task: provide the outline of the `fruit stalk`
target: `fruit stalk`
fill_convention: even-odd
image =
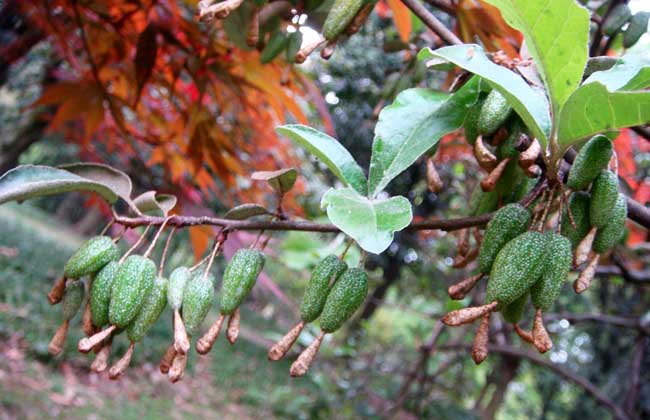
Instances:
[[[304,328],[306,322],[302,321],[297,324],[275,344],[269,349],[268,354],[268,359],[272,361],[277,361],[283,358],[293,345],[297,339]]]
[[[301,353],[297,359],[292,365],[290,369],[290,375],[293,377],[299,377],[305,375],[312,363],[316,356],[324,338],[325,332],[321,331],[314,341]]]

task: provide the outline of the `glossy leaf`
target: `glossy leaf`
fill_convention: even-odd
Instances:
[[[554,112],[557,116],[562,106],[580,83],[588,56],[589,12],[575,0],[548,0],[528,1],[506,0],[486,0],[486,2],[497,7],[508,24],[523,33],[529,51],[535,62],[548,91]]]
[[[650,123],[650,91],[640,91],[634,92],[620,91],[610,92],[603,84],[595,82],[581,86],[568,100],[560,115],[558,138],[559,144],[564,148],[601,132]]]
[[[233,209],[228,210],[224,216],[224,218],[228,219],[237,220],[242,220],[247,219],[251,217],[271,214],[266,208],[258,204],[250,203],[245,203],[232,208]]]
[[[104,184],[110,187],[114,193],[124,200],[129,202],[132,190],[132,182],[130,178],[126,173],[104,164],[94,163],[75,163],[73,164],[61,165],[59,168],[96,182]]]
[[[650,86],[650,52],[644,51],[640,53],[629,54],[616,58],[616,64],[608,70],[595,72],[586,79],[583,84],[598,82],[604,85],[609,91],[622,90],[639,90]]]
[[[259,180],[268,182],[271,186],[278,194],[283,195],[292,189],[297,179],[297,170],[294,168],[287,168],[274,171],[261,171],[255,172],[250,176],[254,180]]]
[[[405,90],[398,95],[394,103],[382,110],[375,128],[375,138],[373,143],[369,179],[369,196],[373,197],[383,190],[389,182],[415,162],[425,152],[436,145],[442,136],[462,127],[467,112],[476,102],[480,93],[479,78],[474,78],[463,86],[459,91],[452,95],[428,89],[417,88]]]
[[[307,126],[298,124],[279,126],[276,130],[279,134],[289,137],[291,140],[304,147],[327,165],[327,166],[345,185],[351,187],[361,194],[367,194],[367,182],[363,170],[357,163],[347,150],[335,139],[326,134]]]
[[[494,63],[486,56],[484,51],[480,46],[472,44],[440,48],[434,51],[428,48],[419,51],[418,58],[428,60],[434,58],[441,58],[453,63],[462,68],[481,77],[502,94],[542,144],[547,145],[551,129],[551,119],[548,101],[544,93],[530,86],[516,73]]]
[[[165,217],[174,208],[177,202],[176,196],[167,194],[159,194],[155,191],[146,191],[132,200],[134,205],[141,213],[161,214]]]
[[[32,165],[22,165],[6,172],[0,179],[0,204],[10,201],[20,201],[47,195],[76,191],[88,191],[97,193],[110,203],[114,203],[118,198],[118,193],[112,189],[109,185],[86,178],[65,170],[46,166]]]
[[[350,188],[343,188],[339,189],[330,189],[322,198],[321,207],[326,209],[328,217],[331,222],[356,241],[360,247],[369,252],[379,254],[389,247],[393,240],[394,233],[408,226],[412,219],[411,205],[407,199],[401,196],[372,200],[362,195]]]

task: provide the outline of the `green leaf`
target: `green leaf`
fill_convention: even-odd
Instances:
[[[133,199],[133,204],[141,213],[160,214],[167,216],[170,211],[174,208],[177,202],[176,196],[168,194],[159,194],[155,191],[147,191]]]
[[[558,136],[558,141],[563,150],[571,145],[601,132],[650,123],[650,91],[640,91],[632,92],[622,91],[610,92],[603,84],[594,82],[582,86],[574,92],[563,108],[560,116]]]
[[[326,134],[307,126],[295,124],[277,127],[276,130],[280,135],[286,136],[298,144],[304,147],[318,158],[324,162],[327,166],[346,186],[350,186],[360,193],[365,195],[367,192],[367,182],[363,170],[357,163],[347,150],[335,139]]]
[[[503,17],[509,25],[523,33],[528,49],[536,64],[549,93],[554,115],[558,115],[562,106],[580,83],[588,57],[589,24],[590,18],[588,10],[580,5],[576,0],[539,0],[533,1],[511,0],[485,0],[500,9]]]
[[[616,59],[616,64],[608,70],[595,72],[586,79],[583,84],[598,82],[604,85],[609,91],[624,90],[630,91],[643,89],[650,86],[650,52],[644,51],[640,53],[627,54]]]
[[[528,127],[543,145],[547,145],[551,130],[551,119],[548,101],[544,93],[530,86],[517,74],[490,61],[480,46],[473,44],[445,47],[433,51],[427,47],[419,52],[418,58],[428,60],[432,58],[442,58],[453,63],[462,68],[481,77],[502,94]]]
[[[474,78],[463,86],[459,91],[452,95],[428,89],[415,88],[402,91],[391,105],[381,111],[375,131],[369,175],[369,196],[373,197],[383,190],[389,182],[415,162],[425,152],[436,145],[442,136],[461,127],[468,111],[476,104],[480,91],[480,82],[478,78]]]
[[[342,188],[340,189],[331,189],[325,193],[321,201],[321,207],[327,209],[327,215],[331,222],[356,241],[360,247],[369,252],[378,254],[384,251],[392,243],[394,233],[408,226],[412,219],[412,212],[410,203],[405,197],[399,196],[383,199],[372,200],[362,195],[350,188]]]
[[[130,178],[126,173],[104,164],[92,163],[75,163],[73,164],[60,165],[59,168],[96,182],[109,186],[113,192],[123,199],[128,202],[130,198],[132,190],[132,182]]]
[[[46,166],[32,165],[22,165],[6,172],[0,179],[0,204],[10,201],[18,201],[48,195],[76,191],[87,191],[96,192],[111,204],[118,200],[118,193],[112,189],[110,185],[80,176],[66,170]]]
[[[271,186],[278,194],[283,195],[292,189],[297,179],[297,170],[294,168],[287,168],[274,171],[261,171],[255,172],[251,175],[251,179],[264,181],[268,182]]]
[[[237,220],[242,220],[247,219],[251,217],[272,214],[266,208],[258,204],[250,203],[245,203],[232,208],[233,209],[228,210],[224,216],[224,218],[228,219]]]

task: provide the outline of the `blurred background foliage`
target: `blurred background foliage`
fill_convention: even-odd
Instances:
[[[274,127],[284,122],[307,122],[337,137],[366,168],[378,113],[404,89],[417,86],[447,88],[455,75],[427,71],[414,60],[419,48],[443,43],[399,2],[381,0],[360,32],[339,45],[328,62],[314,56],[298,67],[284,56],[261,65],[258,51],[237,41],[237,13],[225,25],[201,24],[194,19],[195,1],[0,1],[0,174],[20,163],[55,164],[80,160],[106,162],[128,172],[140,192],[152,189],[177,194],[184,214],[218,214],[240,202],[270,203],[272,191],[246,177],[251,171],[298,166],[302,176],[287,205],[291,215],[324,220],[317,201],[333,181],[322,165],[275,134]],[[459,418],[611,418],[611,413],[580,385],[533,360],[507,353],[493,353],[483,365],[475,366],[466,352],[474,331],[469,328],[439,330],[437,320],[448,310],[481,300],[481,289],[460,303],[449,300],[445,289],[471,271],[451,269],[456,238],[440,232],[400,233],[388,251],[367,261],[372,290],[361,312],[342,331],[327,338],[317,362],[308,376],[294,381],[288,377],[289,362],[267,363],[266,350],[297,318],[297,306],[313,266],[323,255],[344,249],[344,237],[294,232],[273,236],[266,280],[257,286],[243,313],[242,339],[233,347],[220,340],[208,358],[190,357],[190,371],[179,385],[170,385],[157,371],[157,363],[171,339],[171,313],[165,312],[136,354],[130,372],[117,384],[87,372],[90,361],[73,349],[80,332],[74,328],[63,356],[52,360],[46,346],[60,319],[59,311],[49,306],[44,297],[64,263],[83,238],[100,230],[109,209],[92,196],[69,194],[0,208],[0,411],[9,418],[40,418],[46,415],[86,418],[220,417],[229,418]],[[545,360],[571,376],[579,375],[636,418],[650,418],[650,339],[635,323],[649,308],[648,279],[634,282],[612,269],[584,294],[564,293],[548,319],[555,346]],[[415,218],[466,216],[467,202],[480,172],[459,132],[445,137],[434,159],[446,187],[439,195],[427,191],[424,162],[414,165],[390,185],[390,193],[406,195],[415,205]],[[515,57],[521,42],[520,35],[505,25],[495,10],[477,1],[431,1],[428,8],[466,42],[478,41],[493,51],[500,49]],[[628,193],[643,203],[650,201],[650,142],[625,129],[614,142]],[[305,37],[321,26],[326,4],[289,3],[263,25],[260,49],[274,30],[299,29]],[[205,251],[212,231],[195,227],[175,236],[168,265],[190,264]],[[631,270],[644,270],[648,260],[647,232],[632,227],[627,246],[614,252]],[[500,347],[528,351],[508,327],[500,326],[493,337]],[[598,314],[619,319],[619,325],[586,321],[568,314]],[[305,346],[319,330],[310,325],[298,343]],[[237,235],[226,256],[252,236]],[[611,3],[590,1],[588,5],[598,13]],[[433,333],[440,333],[433,353],[426,347]],[[355,263],[361,255],[353,248],[347,257]],[[224,263],[222,258],[213,271],[221,273]],[[647,36],[638,48],[649,47]],[[639,386],[629,391],[635,377]]]

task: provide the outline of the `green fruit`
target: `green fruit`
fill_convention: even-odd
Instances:
[[[300,313],[301,319],[305,322],[312,322],[321,314],[331,287],[334,283],[347,269],[347,265],[335,255],[329,255],[319,262],[313,271],[302,301],[300,307]]]
[[[616,203],[618,196],[618,189],[619,185],[617,175],[609,171],[602,171],[594,181],[591,190],[590,219],[591,225],[600,229],[610,222],[612,212]]]
[[[186,267],[178,267],[170,274],[168,288],[167,297],[170,307],[174,310],[178,310],[182,307],[184,292],[187,284],[192,277],[191,271]]]
[[[566,209],[563,210],[562,221],[561,234],[569,239],[572,245],[572,248],[575,249],[587,234],[591,228],[590,217],[590,194],[585,192],[573,192],[569,200],[568,205],[576,225],[576,230],[572,226]]]
[[[637,43],[643,34],[647,32],[648,28],[648,23],[650,16],[650,12],[638,12],[632,17],[628,26],[623,35],[623,44],[624,48],[629,48]]]
[[[361,306],[365,299],[368,291],[368,276],[361,268],[351,268],[341,275],[341,276],[332,288],[326,300],[320,319],[321,330],[327,333],[331,333],[339,329],[345,321],[349,319],[356,310]]]
[[[506,244],[526,231],[530,223],[531,216],[529,211],[525,208],[517,203],[513,203],[505,206],[498,210],[492,219],[487,225],[484,237],[481,243],[478,260],[479,266],[479,270],[483,273],[490,273],[493,263],[499,252]]]
[[[478,122],[484,100],[479,100],[468,112],[466,116],[464,124],[464,128],[465,138],[468,143],[473,146],[475,143],[479,134],[478,127]]]
[[[606,169],[611,158],[613,146],[611,140],[605,136],[601,135],[597,135],[588,141],[579,151],[574,161],[568,176],[567,186],[574,190],[581,190],[586,188],[599,175],[601,171]]]
[[[90,306],[93,325],[97,327],[102,327],[109,323],[109,308],[111,296],[112,286],[120,264],[116,261],[112,261],[99,271],[92,283],[90,291]]]
[[[235,310],[243,301],[255,284],[258,277],[263,268],[265,260],[264,255],[259,250],[249,249],[240,249],[235,253],[225,269],[221,291],[220,310],[222,314],[228,315],[232,314]]]
[[[82,281],[78,280],[76,281],[70,281],[67,283],[62,301],[62,311],[64,320],[71,320],[79,310],[82,304],[84,296],[84,285]]]
[[[477,126],[479,134],[486,136],[493,134],[508,118],[512,112],[512,108],[505,97],[496,90],[491,90],[481,108],[481,111],[478,119]]]
[[[506,322],[513,324],[517,324],[522,318],[529,295],[525,292],[523,295],[510,304],[504,307],[501,311],[503,317]]]
[[[516,186],[513,190],[511,195],[505,200],[509,203],[514,203],[519,201],[523,199],[532,189],[538,182],[538,178],[523,177]]]
[[[497,311],[512,303],[528,291],[533,284],[540,278],[545,268],[545,263],[547,236],[535,231],[528,231],[518,236],[506,244],[499,252],[493,264],[488,283],[486,297],[486,302],[490,303],[494,301],[498,302]]]
[[[334,40],[345,30],[364,5],[366,0],[335,0],[323,24],[323,34],[326,40]]]
[[[70,258],[66,263],[64,269],[64,277],[76,279],[91,274],[95,273],[111,261],[116,260],[119,256],[119,250],[111,238],[107,236],[96,236],[85,242]]]
[[[632,16],[631,12],[627,4],[619,4],[614,7],[605,20],[602,26],[602,32],[608,36],[612,36],[616,34],[621,28]]]
[[[523,131],[523,126],[521,120],[518,118],[513,118],[508,124],[508,137],[499,144],[496,150],[497,159],[501,160],[506,158],[517,159],[519,155],[519,152],[516,146]]]
[[[510,195],[515,187],[521,180],[524,176],[523,170],[520,167],[516,159],[511,159],[506,166],[502,174],[496,184],[495,191],[499,197],[504,197]]]
[[[619,193],[614,208],[611,213],[610,220],[604,227],[598,230],[592,246],[593,251],[599,254],[602,254],[618,243],[620,239],[623,235],[625,230],[625,223],[627,216],[627,203],[624,195]]]
[[[109,309],[109,321],[111,325],[115,325],[119,328],[125,328],[132,322],[140,311],[144,302],[146,296],[152,288],[154,280],[156,276],[156,266],[150,259],[137,255],[131,255],[120,266],[117,271],[113,284]]]
[[[301,32],[297,30],[297,31],[289,34],[286,49],[286,58],[288,62],[292,63],[295,61],[295,57],[301,47],[303,38]]]
[[[262,51],[260,56],[260,60],[263,64],[267,63],[271,61],[283,51],[287,45],[288,39],[283,31],[276,30],[271,36],[268,42]]]
[[[497,208],[498,204],[498,196],[495,191],[487,192],[483,191],[479,184],[478,184],[472,193],[469,203],[470,216],[478,216],[484,214],[489,213],[493,211]]]
[[[563,283],[567,276],[571,268],[573,259],[571,242],[566,238],[561,235],[550,232],[545,234],[547,237],[547,242],[545,268],[541,277],[531,288],[531,296],[534,307],[543,311],[548,311],[561,292]]]
[[[197,333],[203,321],[209,312],[212,302],[214,294],[214,278],[211,274],[204,278],[203,274],[197,274],[188,282],[184,292],[182,308],[182,316],[188,336],[191,336]]]
[[[167,303],[167,292],[168,280],[162,277],[156,277],[151,290],[146,297],[140,311],[131,323],[126,330],[128,338],[132,342],[140,342],[148,331],[159,318]]]

